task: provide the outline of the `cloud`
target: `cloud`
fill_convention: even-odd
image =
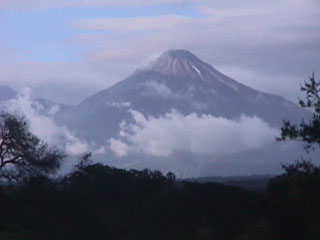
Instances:
[[[300,90],[299,86],[308,76],[308,72],[304,77],[300,77],[294,76],[287,74],[279,74],[275,76],[271,74],[265,74],[251,70],[243,68],[224,66],[217,66],[217,68],[224,73],[227,73],[228,76],[242,83],[255,89],[263,92],[276,94],[280,96],[285,96],[286,98],[294,103],[297,103],[297,97],[304,98],[304,93]]]
[[[66,151],[67,154],[74,155],[80,155],[86,152],[90,151],[97,154],[102,152],[102,148],[98,149],[93,144],[89,144],[85,141],[78,138],[65,127],[57,125],[52,118],[56,111],[58,106],[53,106],[52,109],[48,109],[48,114],[41,114],[42,110],[42,106],[38,104],[31,100],[31,94],[32,94],[30,89],[25,89],[20,95],[17,99],[10,100],[4,103],[1,108],[6,111],[19,116],[24,116],[28,122],[30,127],[31,132],[50,145],[61,149],[62,146],[64,146],[62,150]]]
[[[297,90],[300,83],[313,71],[318,71],[320,44],[316,39],[320,39],[320,19],[317,13],[320,7],[306,1],[294,2],[286,5],[273,0],[272,4],[256,4],[251,1],[246,1],[242,4],[234,4],[238,1],[232,1],[233,5],[213,1],[201,4],[204,15],[200,18],[175,15],[149,16],[148,17],[91,19],[82,20],[79,25],[85,29],[100,30],[91,36],[87,36],[85,42],[96,43],[100,46],[97,51],[93,51],[88,55],[92,64],[111,63],[115,65],[128,66],[127,75],[144,62],[140,59],[148,59],[159,54],[163,51],[172,48],[185,48],[190,50],[207,62],[215,66],[221,66],[235,69],[239,69],[239,74],[244,71],[250,71],[263,78],[255,79],[264,86],[264,79],[275,77],[281,81],[280,76],[286,76],[284,83],[289,76],[293,81],[283,91],[286,97],[292,99],[296,98],[296,92],[292,93],[292,86],[296,85]],[[269,90],[274,93],[279,93],[277,84],[273,84]],[[234,77],[237,81],[237,73]]]
[[[144,84],[148,91],[149,90],[147,93],[142,93],[148,95],[150,94],[155,95],[156,95],[164,97],[176,97],[177,95],[172,92],[166,85],[160,82],[154,81],[148,81],[144,83]]]
[[[38,62],[30,61],[28,62],[18,62],[14,64],[4,64],[1,69],[2,79],[11,79],[24,81],[24,83],[31,83],[36,84],[38,83],[52,81],[60,83],[67,81],[67,82],[78,83],[78,84],[82,81],[89,81],[88,79],[96,80],[102,77],[102,75],[95,71],[88,65],[84,63],[54,62]]]
[[[131,107],[131,103],[129,102],[107,102],[107,105],[110,106],[118,108],[127,108]]]
[[[129,32],[138,31],[146,31],[151,30],[153,31],[170,27],[177,27],[180,25],[185,23],[189,18],[184,17],[176,15],[167,15],[165,16],[140,17],[120,18],[108,18],[90,19],[82,20],[78,22],[78,26],[85,29],[92,30],[106,30],[113,31],[119,33],[124,33],[128,34]]]
[[[53,8],[59,8],[96,7],[114,6],[127,7],[141,7],[145,6],[168,5],[177,5],[184,6],[189,4],[199,6],[200,9],[208,9],[213,7],[222,11],[225,9],[229,9],[234,10],[241,9],[242,12],[246,9],[245,13],[250,13],[254,9],[266,8],[267,9],[276,8],[280,6],[288,8],[293,7],[304,7],[308,5],[314,6],[319,4],[318,2],[309,0],[289,0],[281,1],[273,0],[265,1],[243,0],[231,0],[227,1],[219,0],[214,1],[208,0],[196,1],[198,0],[141,0],[137,1],[123,0],[67,0],[69,1],[61,0],[31,0],[27,1],[15,0],[1,0],[0,5],[0,9],[7,10],[41,10]]]
[[[0,5],[0,9],[7,10],[42,10],[54,8],[73,8],[82,7],[80,8],[89,7],[97,7],[112,6],[133,7],[153,5],[168,4],[184,4],[187,0],[151,0],[153,1],[145,0],[134,1],[126,0],[67,0],[69,1],[61,0],[29,0],[26,2],[19,0],[1,0]]]
[[[274,141],[279,132],[277,129],[272,128],[264,121],[256,117],[251,117],[243,116],[238,119],[233,120],[209,115],[198,115],[194,113],[186,116],[174,111],[159,118],[147,118],[139,112],[132,110],[131,112],[136,122],[135,124],[123,125],[120,134],[120,139],[110,139],[110,150],[120,157],[128,155],[131,152],[138,152],[153,156],[166,157],[177,151],[186,151],[201,155],[233,153],[254,149],[259,149]]]
[[[106,75],[94,66],[89,63],[81,62],[74,63],[64,62],[17,62],[0,65],[0,70],[1,74],[0,79],[0,83],[6,84],[12,87],[13,89],[22,90],[27,86],[31,87],[34,91],[35,97],[49,99],[54,101],[71,105],[77,104],[85,98],[101,89],[109,86],[119,80],[115,75],[110,74]]]
[[[221,66],[225,69],[233,69],[235,79],[245,71],[249,71],[258,77],[254,86],[261,85],[268,85],[268,91],[283,94],[286,98],[295,99],[298,91],[292,91],[292,85],[299,89],[299,85],[312,71],[319,72],[320,52],[320,19],[319,15],[320,5],[318,1],[305,0],[265,1],[244,0],[216,1],[198,1],[160,0],[152,1],[74,0],[70,1],[58,0],[54,1],[40,0],[21,1],[17,0],[4,1],[0,2],[0,7],[23,8],[33,8],[70,7],[68,11],[72,12],[74,7],[113,6],[125,7],[133,12],[145,16],[129,17],[98,17],[94,14],[90,17],[86,16],[68,19],[71,23],[65,22],[75,30],[68,44],[75,44],[79,46],[91,46],[83,51],[83,60],[75,63],[59,62],[61,63],[15,62],[1,66],[1,81],[17,85],[22,85],[28,82],[35,84],[43,83],[40,89],[49,82],[58,82],[61,86],[65,83],[77,85],[82,82],[93,89],[90,93],[97,91],[125,78],[137,68],[145,64],[165,50],[173,48],[185,48],[190,50],[207,62],[215,66]],[[146,5],[169,4],[189,5],[187,9],[177,7],[167,15],[165,6],[159,7],[164,11],[153,13],[142,14]],[[66,94],[70,102],[73,95],[81,93],[82,99],[88,95],[84,87],[71,93]],[[270,84],[265,82],[272,78],[278,80],[283,89],[278,92],[278,84]],[[292,79],[288,85],[288,79]]]
[[[122,157],[127,156],[130,150],[130,147],[125,143],[120,140],[112,138],[109,141],[109,149],[118,157]]]

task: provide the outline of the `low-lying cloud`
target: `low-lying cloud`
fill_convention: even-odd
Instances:
[[[157,95],[164,97],[178,97],[164,84],[159,82],[153,81],[148,81],[144,84],[148,91],[147,93],[143,93],[143,94],[148,95],[150,94],[158,96]]]
[[[176,151],[186,151],[201,155],[233,153],[254,149],[259,149],[267,144],[272,142],[279,133],[279,130],[272,128],[265,122],[257,117],[252,117],[242,116],[238,119],[232,120],[220,117],[215,117],[211,115],[198,115],[195,113],[185,116],[175,111],[173,111],[160,118],[156,118],[152,117],[148,118],[138,111],[130,110],[135,120],[136,124],[122,124],[119,139],[111,139],[109,148],[119,157],[125,156],[132,152],[138,152],[159,157],[168,157]]]
[[[64,145],[64,150],[67,154],[72,155],[80,155],[86,152],[90,151],[94,153],[104,153],[101,148],[97,150],[95,144],[89,144],[85,141],[78,138],[64,126],[59,126],[55,123],[53,119],[53,115],[59,110],[59,106],[54,106],[45,113],[40,113],[43,112],[43,106],[42,106],[31,99],[31,91],[27,89],[20,94],[18,98],[5,102],[1,107],[3,110],[16,115],[25,117],[25,118],[29,124],[31,132],[50,145],[59,148]]]

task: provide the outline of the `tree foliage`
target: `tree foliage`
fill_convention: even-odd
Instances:
[[[29,178],[35,176],[51,174],[55,173],[60,166],[62,160],[65,156],[57,150],[51,148],[30,132],[28,125],[24,118],[15,116],[7,113],[1,113],[0,116],[0,179],[13,180],[17,181]]]
[[[268,202],[270,211],[269,218],[272,225],[273,236],[277,239],[320,239],[320,168],[316,166],[309,160],[307,161],[303,159],[292,164],[286,164],[282,165],[285,172],[281,175],[275,178],[269,182],[267,190]],[[320,145],[320,81],[316,81],[313,73],[307,82],[306,80],[300,89],[306,94],[306,100],[299,99],[299,105],[303,108],[307,108],[313,112],[311,119],[306,122],[304,120],[297,126],[286,120],[281,130],[281,136],[278,140],[284,141],[288,139],[293,140],[299,140],[304,142],[307,150],[315,145]]]
[[[174,181],[174,175],[170,173],[167,177],[160,172],[147,169],[141,170],[127,170],[110,167],[99,163],[88,164],[86,159],[81,167],[77,167],[69,174],[62,179],[34,178],[20,185],[14,191],[8,186],[0,187],[0,237],[10,235],[16,229],[20,229],[21,234],[37,239],[54,240],[72,240],[84,239],[88,240],[121,239],[148,239],[157,240],[184,239],[188,240],[211,239],[231,240],[235,239],[255,224],[262,210],[259,206],[261,202],[261,196],[238,188],[225,186],[218,184],[204,184],[188,182]],[[24,236],[19,239],[28,239]]]
[[[278,239],[319,239],[320,235],[320,168],[314,165],[309,161],[302,160],[292,164],[284,165],[283,166],[285,173],[270,181],[267,192],[269,198],[270,214],[270,221],[273,225],[273,229]]]
[[[313,73],[309,78],[309,80],[304,82],[304,83],[301,87],[301,91],[305,92],[306,96],[306,100],[299,99],[299,105],[303,108],[310,109],[313,113],[311,119],[306,122],[303,119],[299,126],[294,125],[289,121],[285,119],[284,124],[281,130],[281,137],[277,139],[283,141],[287,139],[294,140],[300,140],[306,143],[306,148],[308,149],[314,144],[320,145],[320,81],[316,80]]]

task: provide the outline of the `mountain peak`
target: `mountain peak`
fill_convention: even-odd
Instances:
[[[180,49],[174,49],[166,51],[148,66],[135,72],[135,76],[140,75],[139,79],[150,81],[151,78],[157,79],[157,81],[174,88],[185,89],[193,88],[194,89],[200,88],[206,89],[211,88],[215,91],[220,91],[225,93],[227,91],[238,91],[254,93],[254,90],[224,75],[209,64],[204,62],[188,50]]]
[[[161,55],[164,56],[168,56],[176,58],[197,58],[194,54],[187,50],[183,49],[171,49],[166,51]]]
[[[201,74],[201,70],[205,70],[207,64],[202,61],[192,53],[190,51],[182,49],[171,49],[173,50],[168,50],[164,52],[164,53],[148,66],[142,70],[149,70],[153,71],[160,72],[166,75],[183,77],[192,76],[199,78],[202,78]]]
[[[204,63],[198,58],[198,57],[191,52],[187,50],[183,49],[172,49],[164,52],[159,58],[162,61],[169,61],[171,60],[189,63],[192,65],[196,65]]]

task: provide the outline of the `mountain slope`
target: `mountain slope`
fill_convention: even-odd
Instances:
[[[37,110],[39,114],[47,115],[51,116],[59,113],[60,114],[71,109],[72,107],[73,106],[58,103],[45,99],[41,98],[37,98],[32,100],[33,102],[33,107]]]
[[[280,162],[294,161],[303,154],[303,149],[299,143],[280,143],[275,141],[275,137],[279,135],[279,130],[285,118],[295,122],[300,122],[302,118],[307,119],[312,114],[303,110],[293,103],[279,96],[255,90],[236,81],[223,74],[188,51],[184,50],[171,50],[164,53],[148,66],[136,70],[132,75],[112,86],[93,95],[78,105],[57,115],[56,119],[59,124],[65,125],[79,137],[85,140],[92,145],[103,147],[106,153],[100,156],[100,160],[104,161],[108,164],[120,167],[141,169],[146,168],[159,169],[163,171],[173,171],[180,177],[237,175],[250,174],[276,174],[280,172]]]
[[[3,85],[0,85],[0,103],[4,101],[5,101],[15,98],[17,94],[16,92],[7,86]]]
[[[93,140],[103,142],[109,137],[114,136],[119,132],[119,124],[124,120],[129,121],[133,119],[127,109],[133,109],[142,113],[146,116],[160,117],[173,109],[185,115],[193,113],[204,114],[231,119],[238,118],[242,115],[251,116],[256,116],[266,121],[272,126],[277,127],[281,126],[283,119],[289,119],[295,121],[300,121],[302,116],[307,117],[308,113],[302,110],[294,104],[277,95],[263,93],[241,84],[221,73],[186,50],[171,50],[166,52],[148,66],[137,70],[129,77],[113,86],[95,94],[87,99],[70,111],[59,117],[59,121],[65,124],[72,122],[70,126],[84,137]]]

